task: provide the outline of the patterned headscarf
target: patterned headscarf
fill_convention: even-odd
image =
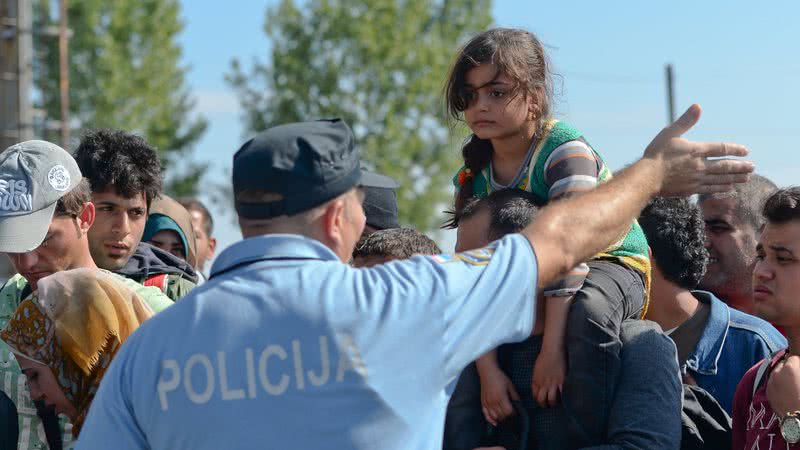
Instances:
[[[13,352],[43,364],[50,368],[66,397],[78,411],[78,417],[73,424],[73,434],[77,436],[102,378],[119,347],[142,322],[153,315],[153,311],[142,299],[113,276],[91,269],[78,269],[57,273],[41,279],[35,296],[22,302],[0,336]]]

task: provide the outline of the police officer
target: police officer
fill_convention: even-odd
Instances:
[[[236,207],[244,239],[224,251],[213,264],[210,280],[171,308],[147,321],[122,347],[106,375],[85,424],[77,449],[105,448],[111,441],[117,449],[167,448],[174,449],[292,448],[305,449],[441,449],[445,408],[457,374],[468,362],[501,343],[522,340],[532,332],[536,290],[620,237],[652,195],[720,191],[746,179],[753,166],[744,161],[706,160],[709,156],[745,155],[747,150],[737,145],[693,143],[678,137],[698,120],[699,108],[695,107],[659,134],[646,150],[644,158],[595,191],[545,207],[533,225],[482,249],[454,255],[420,256],[367,269],[355,269],[345,264],[365,224],[360,186],[372,185],[374,180],[361,174],[351,131],[341,120],[286,124],[271,128],[244,144],[234,157],[233,180]]]
[[[382,178],[381,186],[365,186],[362,188],[364,193],[363,208],[366,220],[362,236],[366,236],[380,230],[399,228],[397,197],[396,189],[400,186],[395,180],[380,174],[372,172],[362,172],[373,178]]]

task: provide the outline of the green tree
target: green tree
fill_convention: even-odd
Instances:
[[[451,178],[458,166],[458,131],[448,126],[441,93],[454,53],[468,38],[491,24],[491,0],[309,0],[300,2],[283,0],[267,10],[264,29],[272,46],[268,62],[256,61],[246,72],[236,59],[227,78],[236,91],[243,109],[246,128],[252,133],[280,123],[329,117],[342,117],[351,125],[367,165],[398,180],[402,186],[398,193],[401,223],[425,230],[436,228],[442,221],[440,211],[452,201]]]
[[[185,81],[186,68],[180,64],[181,50],[176,40],[183,26],[179,18],[179,0],[69,0],[67,15],[72,34],[69,44],[69,105],[72,129],[93,128],[119,128],[139,134],[158,149],[167,175],[167,192],[177,195],[192,195],[196,193],[196,185],[206,169],[206,165],[187,161],[193,145],[205,131],[207,124],[205,120],[192,114],[193,105]],[[58,41],[51,37],[40,37],[35,43],[37,54],[34,76],[35,84],[41,95],[40,106],[52,120],[60,118]],[[37,0],[34,16],[37,26],[57,25],[57,11],[52,0]]]

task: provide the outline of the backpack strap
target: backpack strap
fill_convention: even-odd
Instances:
[[[759,387],[765,375],[771,364],[772,359],[784,349],[778,350],[765,357],[758,369],[755,376],[751,396],[751,398],[755,396],[755,394]]]
[[[166,284],[167,274],[159,274],[145,280],[143,284],[145,286],[153,286],[159,288],[162,292],[166,292]]]

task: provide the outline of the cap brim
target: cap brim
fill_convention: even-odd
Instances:
[[[45,237],[52,221],[57,202],[54,203],[38,211],[29,214],[17,216],[5,217],[0,218],[0,252],[7,253],[21,253],[30,251],[36,249],[41,244]]]
[[[361,175],[361,179],[358,186],[391,189],[395,189],[399,188],[399,184],[393,179],[387,176],[368,171],[362,170]]]

